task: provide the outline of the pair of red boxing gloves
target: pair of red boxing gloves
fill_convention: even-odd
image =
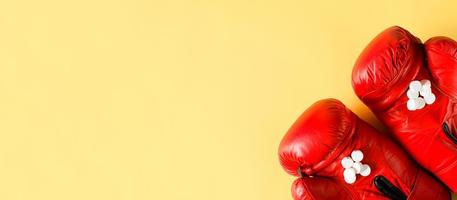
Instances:
[[[391,27],[376,36],[361,54],[356,62],[352,75],[352,85],[357,95],[387,127],[393,137],[384,135],[359,118],[339,101],[334,99],[327,99],[316,102],[301,115],[289,130],[280,143],[279,152],[280,162],[287,173],[298,177],[292,185],[292,195],[295,200],[316,199],[397,199],[451,199],[450,190],[457,193],[457,42],[447,37],[434,37],[423,43],[409,32],[401,27]]]

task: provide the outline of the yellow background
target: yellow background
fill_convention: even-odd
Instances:
[[[161,199],[230,200],[269,200],[290,199],[290,186],[293,179],[280,169],[276,154],[278,144],[284,133],[300,113],[316,100],[327,97],[338,98],[364,118],[380,126],[353,93],[350,82],[350,75],[353,63],[362,49],[378,32],[392,25],[402,25],[424,40],[437,34],[457,38],[457,3],[438,1],[350,1],[256,1],[236,0],[218,1],[90,0],[68,1],[54,0],[32,1],[13,1],[1,0],[0,8],[0,199],[5,200],[74,200],[93,199],[122,200]]]

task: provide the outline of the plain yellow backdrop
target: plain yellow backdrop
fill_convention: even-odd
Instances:
[[[294,179],[281,170],[276,153],[280,139],[298,115],[312,103],[322,98],[333,97],[341,100],[361,116],[380,127],[371,114],[354,95],[349,81],[353,63],[364,46],[379,32],[392,25],[401,25],[424,40],[432,36],[443,35],[457,38],[457,3],[441,1],[251,1],[244,0],[210,1],[92,0],[67,1],[55,0],[31,1],[11,1],[1,0],[0,8],[0,199],[5,200],[151,200],[176,200],[180,199],[205,200],[268,200],[291,199],[289,186]]]

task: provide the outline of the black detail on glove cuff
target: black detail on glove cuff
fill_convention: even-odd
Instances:
[[[388,180],[383,176],[376,176],[373,181],[377,189],[382,193],[393,200],[406,200],[407,198],[405,194],[399,189],[395,186]]]
[[[455,144],[457,144],[457,137],[452,133],[451,132],[448,125],[445,123],[443,123],[442,126],[442,128],[446,136]]]

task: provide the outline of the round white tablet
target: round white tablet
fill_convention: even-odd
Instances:
[[[429,87],[422,87],[419,93],[420,93],[421,96],[425,96],[432,93],[431,88]]]
[[[430,105],[430,104],[434,103],[435,99],[436,101],[436,96],[434,94],[430,94],[426,96],[424,96],[424,98],[425,102]]]
[[[352,167],[354,162],[353,161],[350,157],[344,157],[341,162],[341,163],[343,167],[344,168],[346,169]]]
[[[422,86],[421,82],[416,80],[412,81],[409,85],[409,88],[414,91],[420,91],[420,90]]]
[[[420,109],[424,108],[426,103],[424,99],[421,97],[415,99],[416,103],[416,107],[417,105],[416,109]]]
[[[369,175],[371,173],[371,169],[367,164],[363,164],[362,167],[360,175],[365,176],[365,177]]]
[[[352,175],[354,176],[344,176],[344,181],[349,184],[353,184],[356,180],[356,175]]]
[[[411,111],[412,111],[416,110],[417,106],[416,103],[415,98],[413,99],[409,99],[407,102],[407,109]]]
[[[413,98],[418,98],[419,96],[419,92],[415,91],[409,89],[407,92],[408,99],[409,97],[410,99]]]
[[[356,176],[356,173],[354,168],[348,168],[346,169],[345,169],[343,174],[345,178],[346,177]]]
[[[351,154],[351,156],[353,160],[353,161],[358,162],[362,161],[363,157],[363,155],[362,151],[358,150],[354,150]]]
[[[355,162],[353,165],[354,170],[355,168],[356,174],[360,174],[362,166],[362,163],[358,162]]]

